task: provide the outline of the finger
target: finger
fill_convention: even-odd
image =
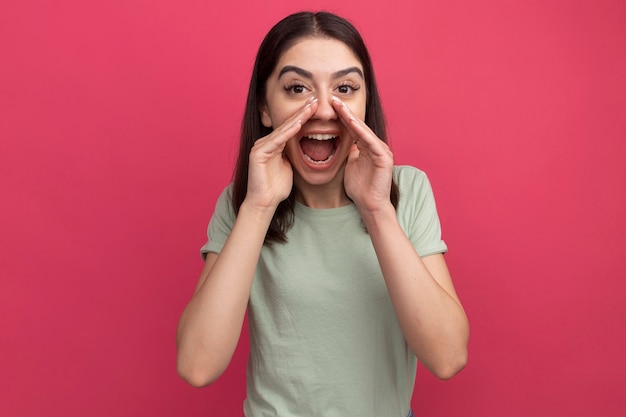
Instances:
[[[315,97],[311,97],[306,102],[304,106],[283,122],[283,124],[274,131],[279,135],[285,135],[289,138],[299,131],[302,125],[313,115],[318,104],[318,99]]]
[[[307,100],[305,105],[284,121],[280,126],[275,129],[268,135],[257,140],[255,144],[257,147],[268,146],[267,151],[272,152],[277,151],[282,151],[285,145],[301,128],[303,123],[304,123],[313,115],[318,104],[317,98],[312,97]]]
[[[334,108],[339,115],[341,120],[349,129],[353,135],[356,142],[360,149],[368,148],[373,152],[382,154],[388,148],[384,142],[378,138],[376,134],[361,120],[353,114],[350,108],[342,101],[338,97],[334,96],[332,98]]]
[[[360,150],[357,145],[358,144],[353,144],[350,149],[348,154],[347,161],[350,162],[357,159],[360,155]]]

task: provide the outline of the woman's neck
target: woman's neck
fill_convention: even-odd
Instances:
[[[308,207],[318,209],[338,208],[352,204],[345,192],[343,185],[343,181],[320,185],[305,184],[297,184],[297,181],[294,177],[295,195],[296,200]]]

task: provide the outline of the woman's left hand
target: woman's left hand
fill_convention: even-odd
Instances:
[[[389,206],[394,162],[392,153],[388,145],[375,135],[373,131],[361,120],[355,116],[345,103],[333,96],[333,106],[342,121],[347,127],[351,133],[355,142],[351,149],[346,163],[344,177],[344,187],[347,195],[355,204],[361,213],[374,213]]]

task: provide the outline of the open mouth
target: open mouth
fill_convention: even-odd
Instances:
[[[324,164],[330,162],[334,156],[337,148],[338,136],[331,134],[310,134],[302,137],[300,140],[300,146],[306,160],[313,164]]]

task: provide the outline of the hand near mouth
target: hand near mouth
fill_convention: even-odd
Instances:
[[[333,106],[341,120],[348,129],[355,141],[348,156],[344,174],[344,187],[347,194],[355,204],[361,215],[378,212],[391,206],[390,196],[394,164],[393,155],[388,145],[378,138],[370,128],[361,120],[353,115],[349,107],[337,97],[333,97]]]
[[[247,192],[245,200],[252,206],[260,210],[275,210],[279,203],[287,198],[292,190],[293,182],[293,170],[290,163],[285,156],[283,152],[287,142],[300,130],[302,126],[314,113],[317,106],[317,99],[312,97],[308,100],[304,106],[268,135],[256,141],[249,155],[249,166]]]

